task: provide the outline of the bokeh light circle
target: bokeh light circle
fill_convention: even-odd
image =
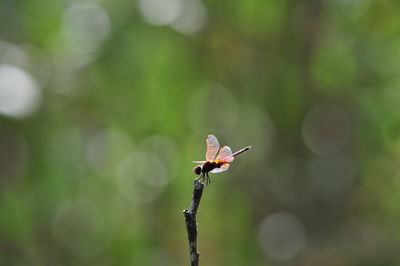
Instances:
[[[86,142],[85,149],[85,158],[89,166],[97,173],[101,176],[106,176],[111,177],[115,175],[115,171],[122,160],[131,152],[132,152],[133,146],[131,139],[124,131],[116,128],[104,128],[106,129],[99,130],[90,136]]]
[[[172,23],[179,15],[181,11],[181,0],[139,0],[138,6],[141,13],[146,21],[151,24],[158,26],[165,25]]]
[[[6,64],[2,64],[0,67],[0,113],[10,117],[24,117],[33,113],[39,104],[41,96],[41,92],[35,79],[26,71],[18,67]]]
[[[206,9],[204,5],[201,1],[197,0],[186,0],[182,2],[182,6],[181,11],[178,17],[172,22],[171,27],[177,31],[186,34],[194,33],[200,30],[204,25],[206,21],[207,17]]]
[[[261,223],[259,227],[259,240],[262,248],[266,255],[274,259],[283,261],[292,258],[300,252],[306,243],[306,237],[304,225],[297,217],[289,213],[283,212],[274,213],[266,217]]]
[[[107,229],[105,231],[104,216],[101,210],[95,203],[88,199],[84,198],[75,198],[66,201],[63,205],[62,204],[54,216],[53,225],[53,233],[54,237],[59,244],[75,253],[75,254],[86,257],[95,255],[102,251],[108,239]]]
[[[220,85],[214,84],[193,92],[188,102],[187,108],[187,113],[188,123],[192,126],[193,130],[203,133],[203,129],[206,128],[215,132],[221,132],[232,131],[237,124],[240,114],[240,106],[238,101],[232,91]]]
[[[167,168],[163,160],[155,154],[148,152],[140,151],[136,151],[125,157],[118,167],[117,174],[117,184],[121,193],[125,198],[134,202],[148,202],[153,200],[158,197],[168,183],[169,179]]]
[[[109,34],[111,27],[111,23],[108,14],[103,7],[94,2],[75,2],[65,11],[64,15],[63,32],[70,45],[72,45],[74,49],[83,52],[91,52],[98,48],[98,47]]]
[[[344,111],[343,109],[336,105],[330,104],[321,104],[316,106],[308,112],[304,120],[302,131],[305,143],[309,149],[319,155],[331,155],[343,150],[350,140],[350,124],[348,115]]]

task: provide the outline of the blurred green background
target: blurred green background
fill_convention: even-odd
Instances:
[[[236,159],[229,171],[211,176],[213,183],[205,189],[198,214],[200,265],[256,265],[400,265],[400,192],[400,2],[393,0],[258,0],[236,1],[184,0],[94,1],[2,0],[0,8],[0,265],[189,265],[187,237],[182,210],[190,205],[194,177],[192,160],[203,160],[205,153],[205,135],[213,134],[235,151],[250,144],[254,148]]]

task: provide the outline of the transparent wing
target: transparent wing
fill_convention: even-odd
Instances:
[[[208,135],[206,139],[207,146],[206,159],[208,161],[213,161],[215,158],[218,152],[219,148],[219,144],[217,138],[213,135]]]
[[[218,161],[218,160],[223,161],[228,163],[233,161],[234,159],[232,152],[229,146],[222,146],[218,155],[215,160]]]
[[[220,168],[216,168],[209,172],[213,173],[217,173],[225,171],[229,168],[229,164],[228,163],[224,163]]]
[[[203,164],[207,161],[193,161],[194,163]]]

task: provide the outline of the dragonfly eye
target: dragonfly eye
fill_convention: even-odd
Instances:
[[[193,170],[193,171],[196,175],[200,175],[201,173],[201,169],[202,171],[201,166],[197,165],[199,166],[196,166]]]

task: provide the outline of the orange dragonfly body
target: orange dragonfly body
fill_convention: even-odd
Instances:
[[[206,139],[207,147],[206,157],[206,161],[193,161],[193,162],[202,164],[197,166],[193,170],[196,175],[200,175],[200,181],[206,181],[206,185],[210,183],[209,172],[213,173],[217,173],[225,171],[229,168],[229,164],[234,160],[234,157],[250,149],[252,146],[248,146],[234,153],[233,154],[229,146],[224,146],[220,147],[217,138],[213,135],[208,135]]]

